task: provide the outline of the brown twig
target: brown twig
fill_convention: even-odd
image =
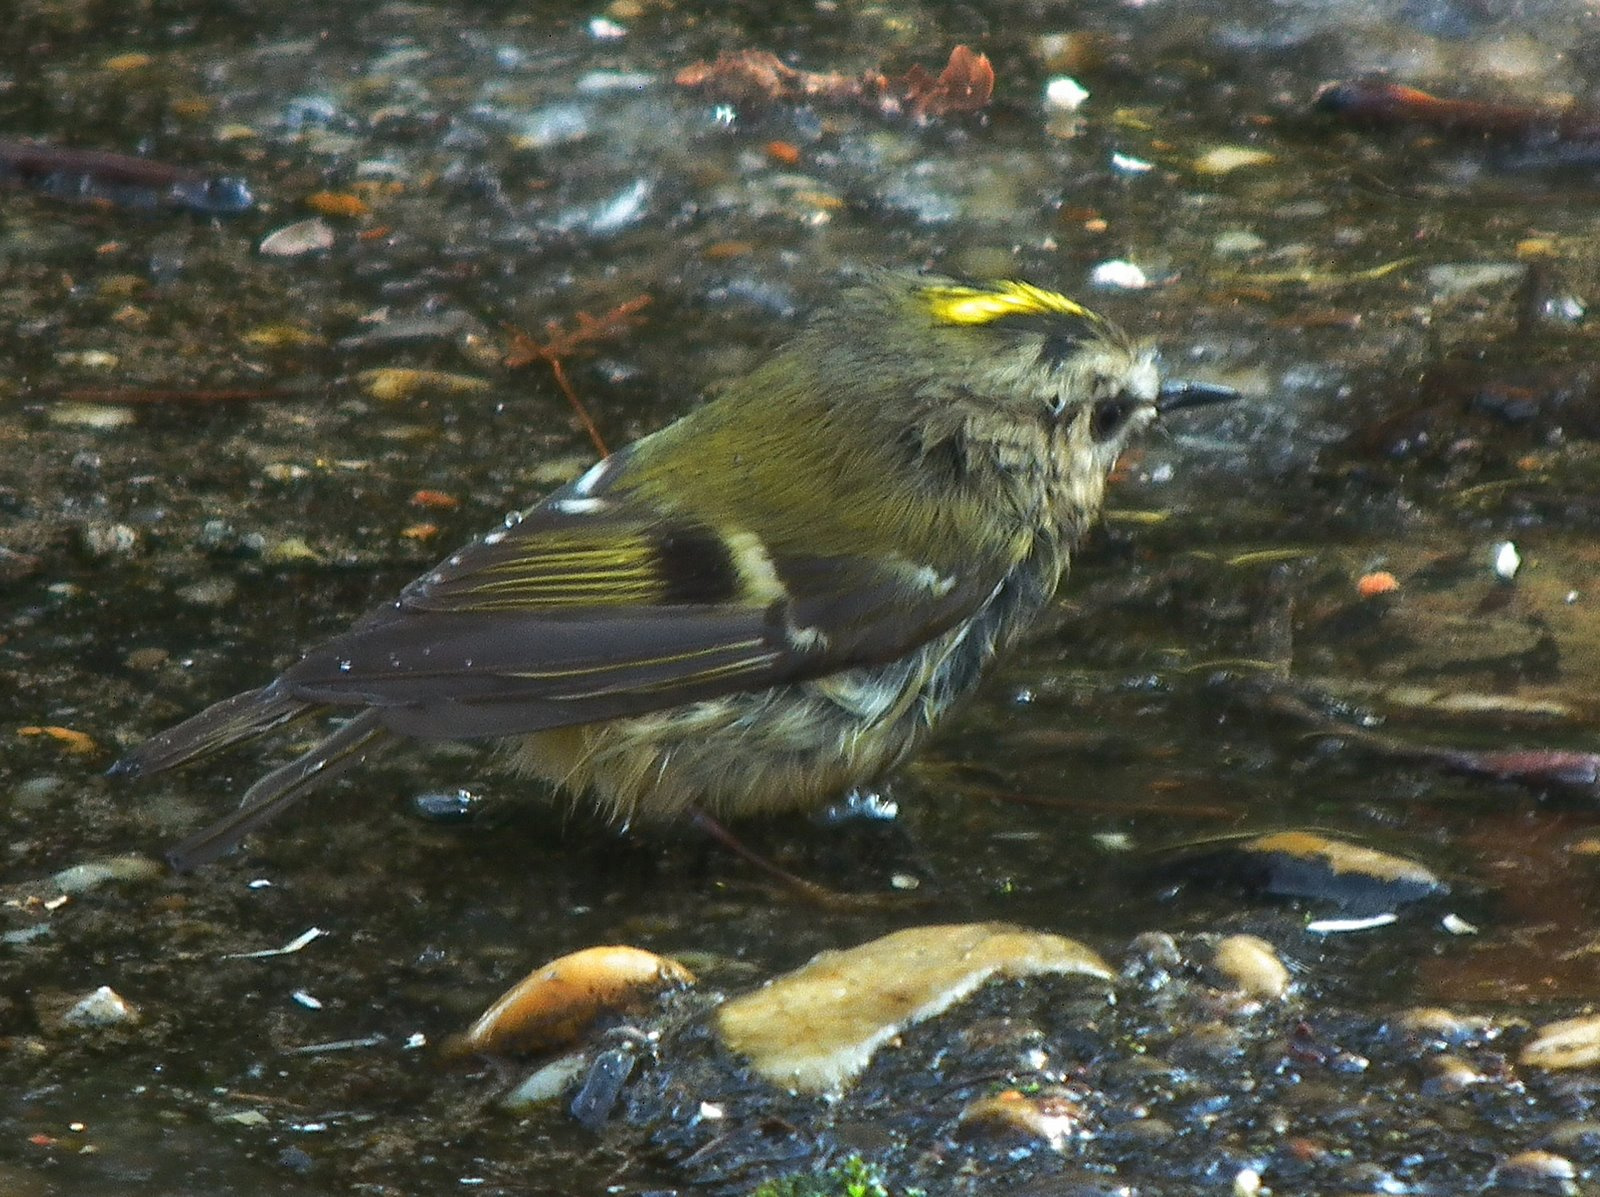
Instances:
[[[503,362],[509,368],[518,368],[538,361],[548,365],[558,386],[601,456],[608,456],[609,452],[598,428],[572,386],[565,370],[563,359],[599,340],[615,335],[638,324],[637,314],[652,301],[649,295],[639,295],[615,306],[597,318],[581,310],[574,315],[574,327],[565,330],[557,319],[547,320],[545,326],[546,342],[540,343],[520,329],[507,325],[512,341]]]

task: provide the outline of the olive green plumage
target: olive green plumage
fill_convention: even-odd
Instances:
[[[723,815],[808,806],[872,780],[901,762],[1052,596],[1075,543],[1100,510],[1107,476],[1125,443],[1167,408],[1224,397],[1216,388],[1161,392],[1153,352],[1066,297],[1017,282],[968,285],[944,278],[881,274],[846,292],[770,360],[685,418],[602,461],[578,480],[454,555],[263,688],[221,702],[137,748],[113,768],[126,776],[170,767],[315,714],[351,716],[324,741],[250,787],[239,810],[175,850],[183,868],[214,858],[315,784],[362,761],[396,736],[500,740],[515,766],[589,798],[617,820],[664,819],[693,806]]]

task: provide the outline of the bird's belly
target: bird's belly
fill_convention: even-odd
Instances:
[[[825,803],[895,767],[922,741],[942,708],[931,701],[932,645],[907,660],[876,669],[859,669],[761,691],[735,694],[605,723],[541,731],[520,738],[511,750],[517,768],[552,781],[574,796],[584,794],[606,814],[620,822],[668,820],[693,806],[720,817],[801,809]]]
[[[1032,555],[1007,577],[976,616],[889,665],[858,668],[764,690],[735,694],[614,721],[534,732],[515,741],[510,753],[517,769],[552,781],[574,797],[585,796],[617,822],[666,820],[694,806],[720,817],[803,809],[830,801],[896,767],[921,743],[944,712],[975,688],[988,661],[1034,619],[1053,592],[1066,562],[1055,540],[1046,536]]]

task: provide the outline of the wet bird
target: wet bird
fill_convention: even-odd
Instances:
[[[127,778],[174,767],[313,717],[344,717],[331,734],[248,788],[240,807],[169,854],[179,869],[211,861],[311,789],[404,738],[497,741],[514,768],[551,782],[618,821],[651,822],[701,810],[719,818],[809,807],[879,778],[905,760],[1052,598],[1077,543],[1101,511],[1108,476],[1126,444],[1166,413],[1233,397],[1232,390],[1200,384],[1161,384],[1155,351],[1067,296],[1020,281],[975,282],[884,272],[843,291],[788,344],[690,415],[602,460],[579,478],[456,553],[266,685],[220,702],[129,752],[111,771]]]

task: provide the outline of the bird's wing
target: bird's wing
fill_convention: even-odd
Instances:
[[[908,562],[851,556],[787,555],[774,551],[752,532],[720,533],[681,514],[640,509],[638,502],[566,489],[509,525],[457,553],[341,636],[314,650],[270,688],[307,703],[377,707],[388,730],[425,738],[478,738],[598,721],[894,659],[974,614],[1001,581],[998,565],[947,577]]]

